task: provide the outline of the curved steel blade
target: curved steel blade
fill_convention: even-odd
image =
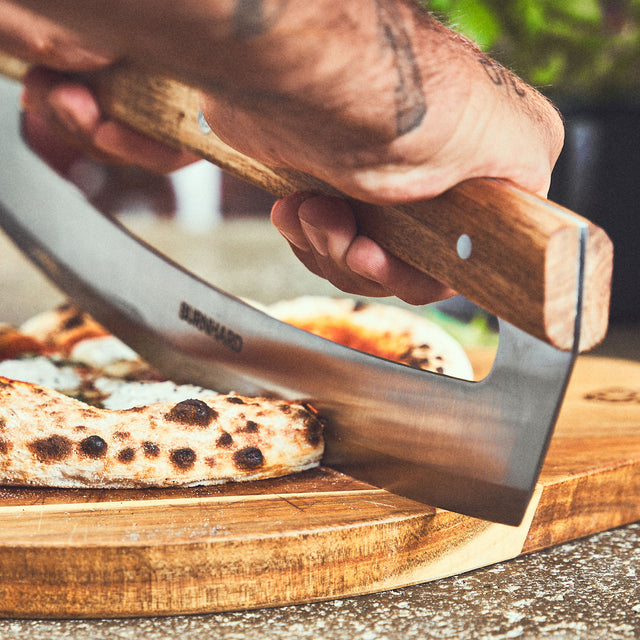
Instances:
[[[195,277],[144,244],[90,206],[79,191],[41,163],[20,140],[16,104],[0,104],[1,152],[4,157],[0,170],[0,225],[22,250],[57,284],[100,322],[171,378],[225,391],[278,394],[285,397],[309,399],[327,420],[325,464],[391,491],[439,507],[508,524],[519,524],[529,502],[573,365],[575,354],[562,352],[502,322],[500,343],[494,367],[485,381],[475,383],[424,372],[367,355],[288,326]]]

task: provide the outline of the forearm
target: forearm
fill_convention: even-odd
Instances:
[[[271,63],[270,59],[278,52],[277,65],[282,65],[291,47],[291,39],[298,40],[295,53],[303,53],[306,47],[312,59],[319,39],[333,37],[331,26],[338,23],[340,33],[344,33],[346,24],[355,22],[344,15],[357,6],[355,2],[345,2],[343,7],[333,4],[328,14],[322,4],[284,0],[185,0],[181,2],[140,0],[134,3],[127,0],[113,0],[107,4],[96,0],[11,0],[16,3],[82,34],[90,41],[138,63],[162,69],[171,74],[190,79],[192,83],[209,90],[232,79],[234,83],[254,82]]]

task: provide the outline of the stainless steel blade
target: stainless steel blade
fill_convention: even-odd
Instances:
[[[17,105],[4,103],[0,107],[2,165],[0,169],[0,225],[22,250],[58,285],[99,321],[171,378],[225,391],[278,394],[284,397],[309,399],[327,420],[325,464],[395,493],[456,512],[514,525],[520,522],[531,497],[573,365],[575,353],[562,352],[505,323],[501,323],[499,348],[493,369],[485,380],[475,383],[424,372],[367,355],[288,326],[191,275],[128,233],[125,229],[97,212],[75,188],[41,163],[20,140]]]

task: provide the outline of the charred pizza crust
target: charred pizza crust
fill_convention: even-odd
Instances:
[[[88,315],[70,304],[34,316],[19,328],[0,326],[0,484],[49,486],[71,488],[122,488],[208,485],[281,476],[318,466],[323,452],[322,423],[310,406],[271,399],[224,395],[190,385],[176,385],[166,379]]]
[[[38,314],[25,322],[20,328],[20,333],[39,343],[41,352],[50,352],[66,356],[70,354],[75,345],[86,339],[108,336],[109,332],[89,315],[72,304],[68,303]]]
[[[460,344],[442,328],[425,317],[407,309],[380,303],[361,302],[348,298],[333,298],[318,296],[305,296],[289,300],[285,300],[271,305],[267,311],[276,318],[310,332],[359,350],[418,368],[467,380],[473,380],[473,369],[466,353]]]
[[[303,470],[317,465],[322,454],[322,424],[311,408],[299,404],[233,395],[216,395],[173,403],[155,403],[126,410],[109,410],[97,408],[41,386],[0,377],[0,483],[15,485],[121,488],[182,485],[191,486],[274,477]]]

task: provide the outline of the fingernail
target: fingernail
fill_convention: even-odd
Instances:
[[[283,231],[282,229],[278,229],[279,232],[290,244],[303,251],[309,251],[308,241],[300,233],[300,236],[295,235],[287,231]]]
[[[324,257],[328,256],[329,253],[328,248],[328,239],[326,233],[305,221],[301,220],[301,226],[308,240],[313,246],[317,253]]]

